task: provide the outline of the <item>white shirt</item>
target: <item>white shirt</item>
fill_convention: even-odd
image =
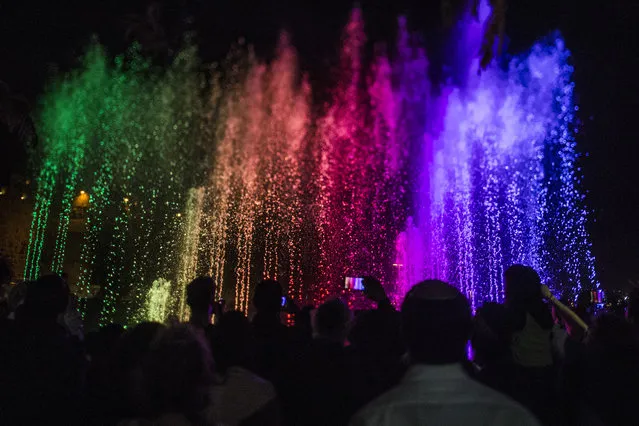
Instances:
[[[448,365],[415,365],[410,368],[401,383],[369,404],[356,414],[351,421],[351,426],[409,426],[426,425],[445,426],[494,425],[539,426],[538,421],[522,406],[496,391],[473,380],[464,372],[462,366],[458,364]]]

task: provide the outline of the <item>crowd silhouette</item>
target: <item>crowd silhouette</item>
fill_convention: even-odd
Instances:
[[[376,426],[396,425],[639,425],[634,403],[639,400],[639,291],[631,294],[625,314],[601,312],[595,318],[588,309],[554,297],[532,268],[514,264],[504,273],[505,303],[486,302],[473,313],[467,298],[453,286],[436,279],[417,283],[407,294],[398,311],[392,306],[380,282],[368,276],[364,281],[364,293],[377,307],[353,313],[341,299],[328,300],[318,307],[307,306],[297,310],[294,326],[281,322],[283,288],[276,280],[257,282],[252,296],[256,314],[250,320],[241,312],[230,310],[214,299],[215,283],[210,277],[198,277],[186,287],[191,316],[188,322],[141,323],[129,329],[113,323],[85,335],[65,278],[48,274],[33,282],[14,284],[1,303],[0,330],[0,425],[270,425]]]

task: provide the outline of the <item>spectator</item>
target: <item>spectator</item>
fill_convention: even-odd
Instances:
[[[111,414],[118,418],[137,418],[151,416],[151,403],[145,389],[145,384],[143,374],[143,367],[151,348],[152,342],[156,340],[165,326],[159,323],[143,322],[123,334],[116,346],[112,361],[112,368],[111,399],[112,403],[105,404],[110,405],[115,413]]]
[[[69,409],[78,403],[84,386],[85,360],[83,352],[69,337],[57,321],[58,316],[66,309],[69,295],[67,286],[58,275],[46,275],[28,285],[24,304],[14,324],[2,334],[0,343],[1,351],[0,362],[0,415],[4,416],[2,424],[74,424],[79,421],[76,410]],[[37,409],[33,409],[33,404],[37,401]]]
[[[462,364],[466,358],[466,345],[471,329],[471,313],[468,301],[457,289],[441,281],[431,280],[416,285],[406,296],[401,312],[403,332],[412,365],[400,384],[371,403],[357,414],[352,421],[352,426],[367,425],[419,425],[424,424],[447,425],[483,424],[500,425],[537,425],[536,420],[525,409],[501,394],[471,379],[465,372]]]
[[[116,391],[113,378],[112,362],[119,341],[124,332],[122,325],[111,324],[87,334],[85,341],[87,356],[90,362],[86,377],[86,381],[84,406],[86,410],[84,414],[84,422],[94,424],[102,422],[107,418],[116,419],[115,398]]]
[[[314,320],[314,339],[306,350],[302,359],[296,385],[298,397],[295,408],[297,417],[292,424],[303,424],[311,426],[332,425],[338,426],[347,424],[350,417],[355,411],[355,378],[353,372],[352,358],[345,347],[345,343],[350,323],[350,312],[347,306],[337,298],[324,303],[317,310]]]
[[[510,328],[510,350],[514,365],[510,387],[512,396],[527,407],[541,419],[543,423],[551,423],[556,416],[555,380],[552,351],[552,335],[553,321],[550,309],[543,300],[541,280],[536,271],[530,267],[521,265],[513,265],[506,270],[504,275],[505,291],[505,302],[508,316],[506,320]]]
[[[550,334],[553,326],[553,320],[549,309],[543,300],[539,275],[531,268],[523,265],[513,265],[507,269],[504,276],[505,288],[505,302],[510,316],[509,320],[512,334],[511,345],[512,356],[515,364],[523,367],[544,368],[552,365],[552,359]]]
[[[209,389],[213,382],[213,363],[208,346],[202,334],[193,326],[186,324],[170,327],[147,323],[143,329],[139,330],[136,340],[141,345],[130,352],[133,369],[129,370],[132,387],[138,388],[132,393],[134,403],[143,403],[143,415],[137,418],[127,419],[119,424],[123,426],[133,426],[151,424],[161,426],[186,426],[204,424],[204,412],[209,403]],[[150,346],[147,345],[151,336]]]
[[[361,312],[356,318],[349,335],[350,347],[354,360],[353,372],[357,377],[355,382],[359,388],[350,397],[356,401],[356,406],[361,407],[397,384],[405,371],[405,366],[402,362],[402,357],[405,352],[405,346],[400,335],[400,316],[391,304],[380,282],[372,277],[364,277],[364,293],[367,298],[377,304],[377,309]]]
[[[474,352],[474,364],[477,368],[475,375],[481,382],[501,392],[510,393],[510,384],[509,379],[511,375],[512,359],[510,349],[510,332],[504,318],[506,318],[506,309],[504,305],[492,302],[487,302],[476,311],[472,339],[472,345]]]
[[[215,283],[211,277],[198,277],[189,283],[186,290],[187,296],[187,304],[190,309],[190,316],[189,323],[192,325],[201,329],[207,329],[211,323],[211,317],[213,313],[215,290]]]
[[[639,394],[636,384],[639,380],[639,342],[633,326],[621,318],[609,314],[605,314],[598,317],[590,331],[580,358],[567,367],[567,392],[578,405],[570,410],[576,414],[572,420],[573,425],[604,425],[628,426],[637,424],[635,403],[639,398]]]
[[[279,374],[286,367],[282,362],[290,343],[287,329],[281,322],[280,317],[282,292],[282,288],[279,282],[272,280],[264,280],[257,284],[253,298],[253,302],[256,312],[252,322],[254,335],[256,339],[257,361],[256,370],[259,375],[272,382],[276,382]]]
[[[213,383],[213,366],[211,354],[203,335],[190,325],[185,324],[173,327],[161,329],[152,343],[143,367],[144,390],[150,398],[151,415],[149,419],[158,425],[186,425],[203,424],[205,416],[205,410],[209,403],[209,397],[210,387]]]
[[[261,377],[272,383],[275,387],[281,403],[281,411],[284,423],[294,425],[293,419],[297,410],[299,374],[298,367],[304,351],[304,341],[296,339],[298,333],[293,332],[281,323],[280,316],[283,292],[279,282],[272,280],[264,280],[256,285],[253,298],[253,302],[256,312],[252,322],[253,335],[255,339],[256,349],[255,354],[256,368],[255,372]]]
[[[213,352],[216,363],[217,377],[216,384],[212,389],[212,399],[211,404],[207,409],[206,416],[208,423],[232,426],[237,425],[261,425],[266,426],[279,424],[279,408],[275,390],[272,384],[251,372],[254,367],[254,346],[250,324],[245,316],[240,312],[232,311],[224,314],[218,323],[212,341]]]

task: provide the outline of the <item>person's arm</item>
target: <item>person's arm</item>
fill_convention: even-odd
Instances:
[[[542,284],[542,294],[544,298],[545,298],[557,308],[561,316],[573,327],[581,329],[585,332],[589,331],[588,330],[588,326],[578,315],[552,295],[548,286]]]
[[[377,303],[377,309],[380,310],[394,310],[394,309],[381,283],[376,279],[372,277],[368,276],[364,278],[363,282],[364,290],[364,295],[369,299]]]

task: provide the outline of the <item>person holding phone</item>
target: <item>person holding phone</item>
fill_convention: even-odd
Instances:
[[[189,283],[186,290],[187,296],[186,304],[190,307],[191,313],[189,321],[190,324],[201,329],[207,329],[211,324],[211,317],[214,312],[215,281],[210,277],[206,277],[202,276],[195,279]]]
[[[402,357],[405,352],[405,346],[401,338],[401,331],[399,314],[392,305],[380,281],[370,276],[365,276],[363,280],[363,293],[366,298],[377,304],[376,309],[362,311],[355,319],[348,337],[353,357],[357,360],[354,373],[359,377],[357,384],[358,388],[353,397],[356,401],[356,405],[360,407],[380,395],[398,382],[405,371],[405,367],[402,363]],[[369,374],[372,370],[376,374]]]

